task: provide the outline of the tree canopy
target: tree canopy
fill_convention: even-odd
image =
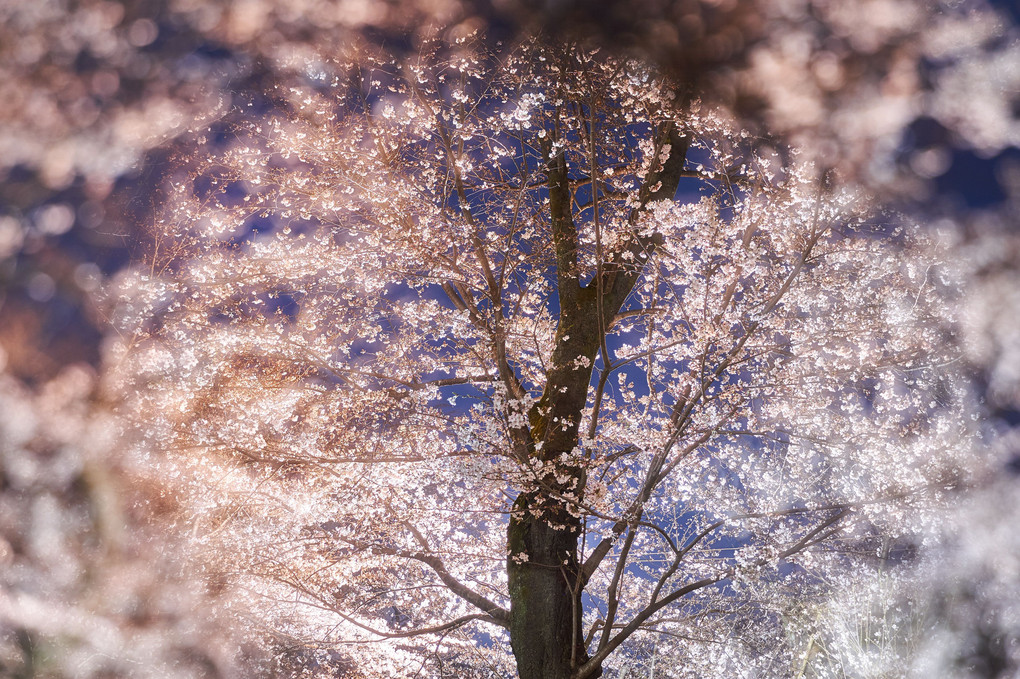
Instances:
[[[955,442],[966,426],[942,347],[947,279],[933,248],[869,209],[868,202],[779,142],[744,132],[733,118],[643,63],[609,57],[580,45],[549,47],[537,41],[496,48],[477,38],[425,44],[412,58],[361,58],[291,95],[303,103],[295,117],[257,119],[233,129],[226,147],[174,181],[148,273],[135,273],[123,286],[122,323],[137,334],[117,370],[153,441],[176,450],[166,473],[184,478],[197,533],[220,568],[262,598],[267,627],[322,651],[315,659],[356,676],[449,676],[594,677],[656,663],[656,676],[698,676],[704,670],[792,677],[800,659],[796,609],[805,599],[837,589],[884,543],[901,535],[931,501],[966,475]]]

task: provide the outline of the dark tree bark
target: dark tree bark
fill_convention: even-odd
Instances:
[[[570,679],[590,659],[584,641],[581,597],[586,581],[579,564],[580,513],[574,503],[583,499],[586,478],[582,467],[556,462],[555,472],[538,480],[537,488],[521,494],[515,502],[508,527],[508,575],[511,606],[509,633],[520,679]],[[536,463],[555,462],[578,446],[578,429],[587,398],[595,359],[610,321],[622,307],[656,245],[656,237],[640,238],[635,235],[622,251],[612,254],[601,268],[601,275],[584,287],[580,285],[577,256],[578,238],[571,214],[567,164],[563,153],[551,155],[552,144],[545,148],[552,231],[556,255],[560,318],[545,391],[530,413],[531,453]],[[671,123],[658,130],[656,148],[670,144],[671,151],[663,166],[647,175],[631,223],[636,225],[643,207],[652,200],[673,199],[681,176],[689,143]],[[586,678],[601,676],[601,668],[587,669]]]
[[[527,555],[527,561],[518,564],[511,558],[508,567],[512,605],[510,625],[511,646],[517,661],[519,676],[523,679],[568,679],[574,669],[589,659],[582,638],[579,571],[577,549],[580,526],[577,520],[561,513],[557,518],[564,522],[558,526],[548,515],[561,508],[547,507],[539,518],[529,512],[546,504],[539,494],[520,495],[515,505],[515,518],[511,519],[508,540],[511,554]]]

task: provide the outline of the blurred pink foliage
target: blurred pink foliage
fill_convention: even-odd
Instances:
[[[224,623],[226,598],[195,564],[182,557],[189,537],[167,521],[174,502],[145,460],[129,456],[117,416],[95,399],[96,375],[87,367],[72,364],[51,381],[33,390],[0,373],[0,675],[7,677],[145,677],[174,679],[253,676],[239,669],[242,641],[231,635],[231,625]]]

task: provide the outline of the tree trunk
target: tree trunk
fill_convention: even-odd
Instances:
[[[577,547],[580,530],[579,520],[566,512],[560,503],[531,493],[520,495],[515,503],[508,531],[508,573],[511,602],[510,639],[520,679],[569,679],[574,669],[589,660],[583,640]]]
[[[569,511],[565,497],[584,498],[585,482],[584,470],[567,462],[532,490],[522,493],[515,502],[508,527],[508,554],[507,567],[510,598],[510,639],[520,679],[570,679],[574,671],[589,660],[584,640],[581,593],[585,584],[581,579],[577,552],[582,520]],[[578,235],[571,212],[571,196],[566,155],[562,150],[554,154],[553,138],[543,141],[549,196],[549,213],[555,253],[560,316],[545,389],[529,413],[532,458],[543,463],[555,462],[575,450],[594,365],[604,332],[631,292],[656,241],[635,235],[628,246],[606,261],[598,279],[582,287],[578,267]],[[689,143],[671,122],[660,126],[656,140],[656,155],[668,143],[669,155],[660,169],[648,173],[639,195],[641,206],[631,213],[631,223],[637,225],[640,212],[649,201],[674,198]],[[588,677],[602,676],[600,668]]]
[[[542,480],[538,488],[522,493],[515,502],[508,527],[508,577],[511,602],[510,637],[520,679],[568,679],[574,669],[588,660],[583,638],[581,594],[582,586],[579,582],[578,543],[581,527],[580,518],[568,511],[565,497],[583,498],[585,479],[583,470],[568,464],[557,464],[556,473]],[[563,308],[546,389],[529,414],[531,436],[537,447],[532,453],[536,462],[550,463],[573,451],[578,442],[578,428],[587,396],[594,358],[599,346],[593,314],[582,312],[595,304],[594,292],[578,288],[566,297],[570,303]],[[575,362],[579,359],[587,359],[580,365]]]

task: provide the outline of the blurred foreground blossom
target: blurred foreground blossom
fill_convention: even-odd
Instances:
[[[224,598],[180,553],[187,540],[168,540],[172,527],[160,522],[160,513],[173,504],[145,462],[122,455],[121,429],[113,415],[94,401],[95,376],[88,367],[70,366],[50,382],[33,391],[0,373],[0,675],[7,677],[126,677],[170,679],[252,676],[239,670],[240,646],[222,622]]]

